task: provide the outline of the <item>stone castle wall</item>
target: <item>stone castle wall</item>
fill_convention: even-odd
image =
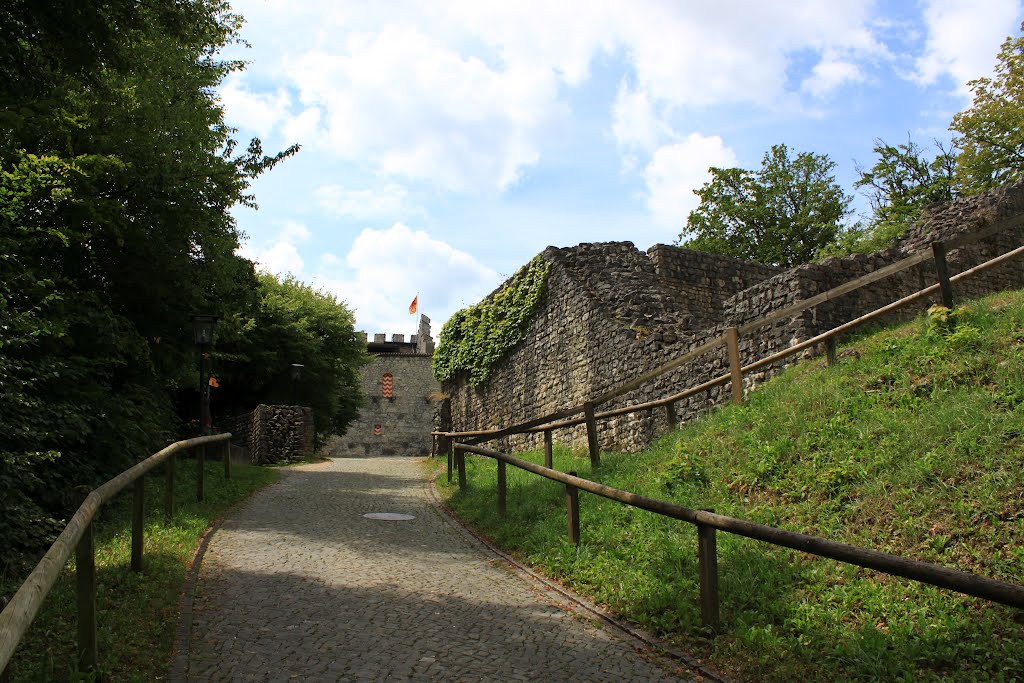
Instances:
[[[626,242],[581,245],[566,249],[547,248],[541,255],[552,264],[546,291],[528,335],[493,370],[490,381],[474,387],[461,377],[443,384],[451,403],[451,426],[455,431],[500,427],[579,404],[720,335],[726,327],[747,324],[928,247],[931,242],[978,231],[996,221],[1024,214],[1024,183],[929,209],[897,245],[883,252],[832,259],[784,271],[659,244],[645,254]],[[926,263],[760,329],[740,340],[741,362],[749,363],[846,322],[935,282],[934,264]],[[723,347],[623,397],[598,407],[599,412],[666,396],[729,372]],[[633,450],[644,447],[668,427],[664,412],[648,410],[599,422],[601,448]],[[951,276],[1021,244],[1023,231],[1019,227],[947,254]],[[1018,259],[953,287],[960,299],[1024,285],[1024,267]],[[676,404],[679,418],[689,418],[730,397],[729,385],[721,385]],[[511,436],[498,444],[499,449],[540,448],[541,434]],[[555,440],[579,449],[586,446],[585,430],[580,426],[554,432]],[[753,388],[786,365],[782,362],[745,377],[746,387]],[[939,300],[938,294],[891,316],[895,319],[911,316]]]
[[[664,287],[674,292],[700,329],[721,321],[725,301],[740,292],[781,272],[779,268],[722,256],[657,243],[647,251],[656,272]]]
[[[431,428],[436,406],[440,399],[440,384],[433,378],[430,354],[381,354],[375,356],[373,361],[362,369],[362,388],[367,401],[360,410],[358,418],[349,425],[344,435],[331,439],[328,454],[338,456],[400,455],[418,456],[429,455],[432,447]],[[383,396],[383,378],[386,372],[392,375],[392,398]]]

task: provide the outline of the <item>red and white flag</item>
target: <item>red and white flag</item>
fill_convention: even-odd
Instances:
[[[414,315],[417,311],[418,305],[418,293],[414,298],[409,306],[409,313]]]

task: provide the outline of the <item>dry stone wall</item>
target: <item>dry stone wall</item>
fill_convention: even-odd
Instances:
[[[251,413],[224,420],[224,429],[232,433],[232,443],[247,450],[249,463],[261,465],[296,462],[313,454],[315,446],[315,432],[312,408],[300,406],[275,406],[259,404]]]
[[[997,221],[1024,215],[1024,183],[967,199],[930,207],[902,240],[890,249],[874,254],[835,258],[782,272],[770,267],[701,254],[661,244],[644,254],[627,242],[587,244],[561,249],[549,247],[541,255],[552,264],[547,289],[528,335],[493,370],[489,382],[472,387],[464,377],[445,383],[443,387],[451,402],[450,428],[468,430],[504,426],[581,403],[722,334],[726,327],[744,325],[930,247],[930,242],[978,232]],[[740,340],[741,363],[746,364],[844,323],[936,281],[934,264],[927,263],[760,329]],[[598,409],[600,411],[660,398],[729,372],[724,347]],[[600,421],[599,438],[602,449],[640,449],[669,427],[663,410],[649,410]],[[1020,226],[947,254],[950,274],[956,274],[1024,242]],[[1023,263],[1018,259],[954,287],[960,299],[1024,285]],[[684,420],[730,397],[729,385],[722,385],[677,403],[675,412]],[[497,446],[506,449],[539,448],[543,442],[540,433],[508,437]],[[555,440],[579,449],[586,446],[585,430],[580,426],[556,431]],[[785,366],[782,362],[745,377],[745,385],[752,389]],[[939,300],[937,295],[893,316],[907,318]],[[443,416],[436,417],[434,426],[448,429]]]
[[[682,303],[700,330],[721,321],[725,301],[736,294],[779,273],[782,269],[757,263],[657,243],[647,252],[663,288],[670,290]]]

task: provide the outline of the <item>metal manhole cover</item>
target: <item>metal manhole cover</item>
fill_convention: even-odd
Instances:
[[[415,515],[401,513],[387,512],[373,512],[364,514],[363,517],[376,520],[400,521],[411,520],[415,519]]]

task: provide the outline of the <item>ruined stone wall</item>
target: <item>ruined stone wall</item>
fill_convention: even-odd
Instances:
[[[781,272],[782,269],[748,261],[661,244],[656,244],[647,252],[657,274],[666,288],[672,291],[696,322],[695,330],[721,322],[725,301],[734,295]]]
[[[902,241],[887,251],[803,265],[778,274],[739,261],[734,279],[712,275],[725,261],[699,258],[690,270],[685,263],[694,253],[660,244],[653,248],[649,258],[628,243],[586,244],[567,249],[547,248],[542,256],[552,263],[548,284],[533,325],[525,339],[494,368],[490,381],[476,388],[462,378],[445,383],[444,390],[450,397],[453,429],[466,430],[505,426],[583,402],[722,334],[726,327],[746,324],[901,259],[939,239],[976,232],[998,220],[1024,214],[1024,184],[1004,188],[982,196],[930,208]],[[747,364],[859,316],[936,281],[934,266],[929,262],[757,330],[740,340],[741,363]],[[598,409],[600,411],[660,398],[729,372],[724,347]],[[599,422],[599,438],[602,449],[640,449],[668,427],[664,412],[648,410]],[[947,255],[951,275],[1021,245],[1024,236],[1018,227]],[[1024,286],[1024,265],[1018,259],[953,288],[960,300],[1004,289]],[[728,383],[678,402],[677,415],[684,420],[730,397]],[[722,299],[719,310],[690,312],[692,302],[702,300],[698,288],[714,289],[722,279],[725,292],[765,273],[768,277]],[[586,443],[583,426],[554,431],[555,440],[582,450]],[[513,435],[497,445],[501,449],[540,448],[541,435]],[[754,388],[785,366],[784,361],[744,378],[747,388]],[[939,300],[938,294],[891,317],[909,317]],[[694,321],[716,321],[694,332]]]
[[[401,455],[417,456],[430,454],[432,445],[431,431],[435,405],[440,399],[440,385],[433,377],[431,369],[431,354],[381,354],[373,356],[374,360],[361,370],[362,386],[366,402],[359,412],[358,418],[349,425],[344,435],[330,441],[329,454],[337,456]],[[392,398],[384,397],[383,378],[386,372],[392,374]]]

